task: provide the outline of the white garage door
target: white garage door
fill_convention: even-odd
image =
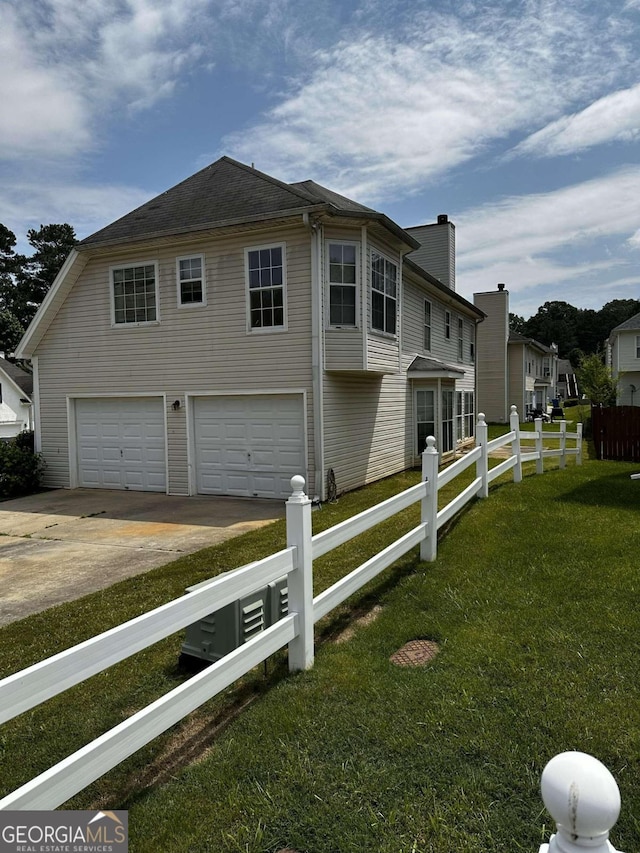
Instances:
[[[158,397],[133,397],[129,398],[105,398],[77,399],[75,403],[76,421],[76,437],[78,460],[78,484],[85,487],[166,492],[166,466],[164,412],[163,399]]]
[[[303,399],[301,395],[266,395],[252,396],[196,397],[194,402],[195,448],[197,493],[278,498],[287,498],[291,495],[290,478],[296,474],[305,474]]]

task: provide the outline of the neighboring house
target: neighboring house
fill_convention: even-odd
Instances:
[[[572,365],[568,359],[558,359],[558,381],[557,386],[558,396],[560,400],[575,399],[579,397],[579,392],[577,378]]]
[[[515,404],[522,420],[537,410],[547,411],[547,407],[557,395],[558,362],[557,347],[554,343],[549,347],[509,329],[509,293],[503,284],[498,284],[498,290],[474,294],[474,304],[488,316],[478,329],[477,356],[477,410],[484,413],[488,422],[508,423],[510,407]]]
[[[433,433],[442,452],[450,454],[473,435],[475,412],[475,334],[482,312],[456,293],[452,275],[447,285],[405,256],[419,253],[421,234],[433,235],[423,263],[449,252],[455,229],[445,216],[434,225],[404,230],[384,215],[310,181],[288,184],[225,157],[81,242],[70,255],[16,352],[33,360],[38,402],[36,445],[47,462],[46,486],[138,489],[179,494],[215,494],[286,498],[292,474],[305,475],[308,493],[324,499],[333,477],[339,493],[417,464],[426,436]]]
[[[608,362],[614,378],[618,381],[617,396],[617,405],[640,405],[640,312],[626,321],[617,326],[610,332],[607,344]]]
[[[31,374],[14,364],[8,361],[0,354],[0,439],[12,438],[24,430],[33,429],[32,397],[33,387],[33,379]]]

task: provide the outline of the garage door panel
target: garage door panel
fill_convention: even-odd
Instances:
[[[163,399],[156,398],[85,398],[76,400],[76,436],[78,463],[78,480],[80,485],[88,487],[160,491],[166,491],[166,459]]]
[[[245,397],[199,397],[194,400],[196,482],[198,493],[205,493],[286,498],[290,493],[290,477],[305,471],[305,447],[302,395],[249,395]]]

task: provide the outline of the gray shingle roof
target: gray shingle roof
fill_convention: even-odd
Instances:
[[[25,395],[31,398],[33,391],[33,375],[3,358],[0,358],[0,367],[13,381],[21,389]]]
[[[615,327],[610,334],[616,333],[621,331],[634,330],[640,330],[640,312],[630,318],[624,322]]]
[[[126,215],[81,241],[77,249],[186,233],[233,224],[254,222],[266,218],[318,210],[345,215],[356,214],[378,220],[408,244],[413,244],[413,239],[384,215],[311,181],[288,184],[227,157],[223,157],[215,162]]]
[[[453,365],[442,362],[436,359],[420,356],[416,356],[408,368],[408,372],[431,372],[435,373],[442,372],[452,372],[460,374],[464,374],[464,369],[457,365]]]
[[[203,228],[214,227],[233,221],[250,221],[279,211],[306,210],[320,201],[300,188],[290,186],[252,168],[226,157],[222,158],[80,242],[79,247],[122,241],[128,241],[166,234],[182,233]]]

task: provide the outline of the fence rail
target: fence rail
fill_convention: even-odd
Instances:
[[[575,433],[566,433],[566,422],[560,424],[560,432],[545,432],[544,436],[560,440],[560,450],[543,450],[542,421],[535,422],[535,431],[520,433],[517,410],[512,406],[509,433],[489,441],[484,415],[478,415],[476,448],[441,472],[434,437],[429,437],[422,458],[422,482],[324,532],[312,535],[311,502],[304,492],[304,478],[292,477],[293,492],[286,504],[287,547],[281,551],[216,578],[181,597],[0,681],[0,723],[5,722],[210,614],[286,575],[288,586],[289,615],[186,682],[2,799],[0,809],[49,809],[57,807],[283,647],[288,646],[290,671],[305,669],[314,664],[314,624],[409,551],[419,545],[421,559],[432,562],[437,556],[437,531],[475,497],[487,498],[489,482],[512,469],[515,483],[522,479],[521,461],[535,458],[537,473],[542,473],[544,456],[561,454],[561,466],[570,454],[581,464],[581,425]],[[421,506],[421,523],[314,598],[313,593],[313,560],[417,503]],[[438,511],[438,491],[475,464],[475,479],[443,508]],[[510,456],[491,468],[489,455],[510,446]],[[525,439],[536,441],[536,451],[523,455],[521,442]],[[567,448],[566,439],[575,439],[576,448]]]

